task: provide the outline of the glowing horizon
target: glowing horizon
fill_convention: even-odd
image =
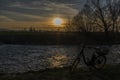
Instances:
[[[18,27],[18,29],[21,28],[25,28],[34,26],[35,28],[35,26],[39,27],[43,26],[45,27],[50,25],[52,28],[52,26],[54,27],[58,25],[63,26],[64,26],[66,20],[71,18],[79,12],[80,6],[81,8],[84,2],[83,0],[76,0],[72,1],[68,0],[54,0],[56,1],[52,0],[51,1],[49,0],[23,0],[25,1],[21,0],[12,1],[10,0],[0,0],[0,29],[1,27],[16,28]],[[56,18],[60,18],[63,20],[56,20],[56,25],[51,22],[51,21]]]

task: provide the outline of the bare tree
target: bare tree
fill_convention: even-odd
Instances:
[[[80,10],[78,14],[74,16],[71,20],[69,20],[66,26],[68,30],[82,32],[89,32],[96,31],[94,29],[96,28],[92,28],[95,26],[92,25],[94,20],[93,21],[94,17],[90,8],[89,5],[85,4],[83,9],[81,11]],[[89,13],[89,14],[88,15],[88,13]]]
[[[69,29],[72,29],[73,26],[77,31],[86,32],[92,32],[100,30],[106,33],[107,35],[109,31],[114,31],[114,32],[119,30],[119,24],[118,24],[120,21],[120,17],[119,19],[120,13],[120,0],[87,0],[86,4],[83,7],[79,13],[73,17],[73,19],[69,21],[69,24],[72,26],[69,26]]]
[[[110,15],[111,22],[112,26],[112,31],[114,32],[118,32],[119,28],[117,27],[119,27],[118,23],[120,20],[119,21],[120,11],[120,0],[107,0],[108,8]]]
[[[120,13],[120,0],[103,0],[105,1],[99,0],[91,0],[91,4],[93,5],[94,13],[96,14],[94,14],[96,17],[98,21],[99,22],[95,22],[98,24],[102,27],[103,27],[104,32],[108,32],[110,29],[115,32],[116,31],[120,30],[118,28],[119,25],[118,25]]]
[[[79,24],[83,24],[81,27],[81,29],[83,29],[87,32],[92,32],[96,31],[96,25],[94,24],[96,20],[96,19],[93,13],[94,12],[90,6],[89,3],[86,3],[81,11],[82,15],[81,14],[82,18],[82,22]],[[78,13],[78,15],[79,15],[79,14]]]
[[[65,25],[65,30],[68,32],[76,31],[76,28],[72,26],[75,26],[71,23],[73,23],[72,19],[68,19],[67,23]]]
[[[93,10],[94,8],[94,15],[96,18],[96,20],[95,25],[96,23],[99,27],[103,27],[104,32],[108,32],[109,28],[110,24],[109,26],[108,14],[107,7],[105,3],[103,4],[104,3],[100,2],[100,0],[91,0],[92,8]]]

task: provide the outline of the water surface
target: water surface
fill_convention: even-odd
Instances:
[[[0,72],[23,72],[33,70],[38,70],[42,69],[58,67],[62,67],[69,66],[76,56],[80,51],[80,47],[78,46],[56,46],[58,45],[54,46],[40,46],[24,45],[0,45]],[[108,56],[107,54],[108,63],[119,63],[120,61],[120,46],[118,45],[112,45],[114,46],[110,46],[110,51]],[[85,52],[88,57],[90,57],[92,53],[92,51],[95,51],[91,49],[86,49]]]

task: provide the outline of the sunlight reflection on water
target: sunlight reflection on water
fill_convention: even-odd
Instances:
[[[57,67],[63,67],[66,63],[67,65],[67,63],[69,59],[66,55],[57,54],[55,55],[54,55],[50,58],[48,58],[49,61],[51,65],[50,65],[52,68]]]
[[[0,71],[7,72],[21,72],[33,70],[37,70],[49,68],[60,67],[68,66],[70,63],[68,62],[70,62],[72,57],[78,54],[79,50],[77,46],[38,46],[22,45],[1,45],[0,48],[1,53],[0,56]]]

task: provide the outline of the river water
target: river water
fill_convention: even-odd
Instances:
[[[41,46],[25,45],[0,45],[0,72],[4,72],[8,73],[15,72],[24,72],[33,70],[35,71],[48,68],[61,67],[70,66],[71,63],[79,52],[80,52],[80,47],[78,46],[56,46],[52,45],[48,46]],[[120,61],[120,46],[118,45],[114,45],[109,47],[110,49],[110,51],[108,55],[107,54],[108,63],[119,63]],[[86,49],[86,55],[89,56],[91,55],[93,50],[89,49],[91,50]]]

